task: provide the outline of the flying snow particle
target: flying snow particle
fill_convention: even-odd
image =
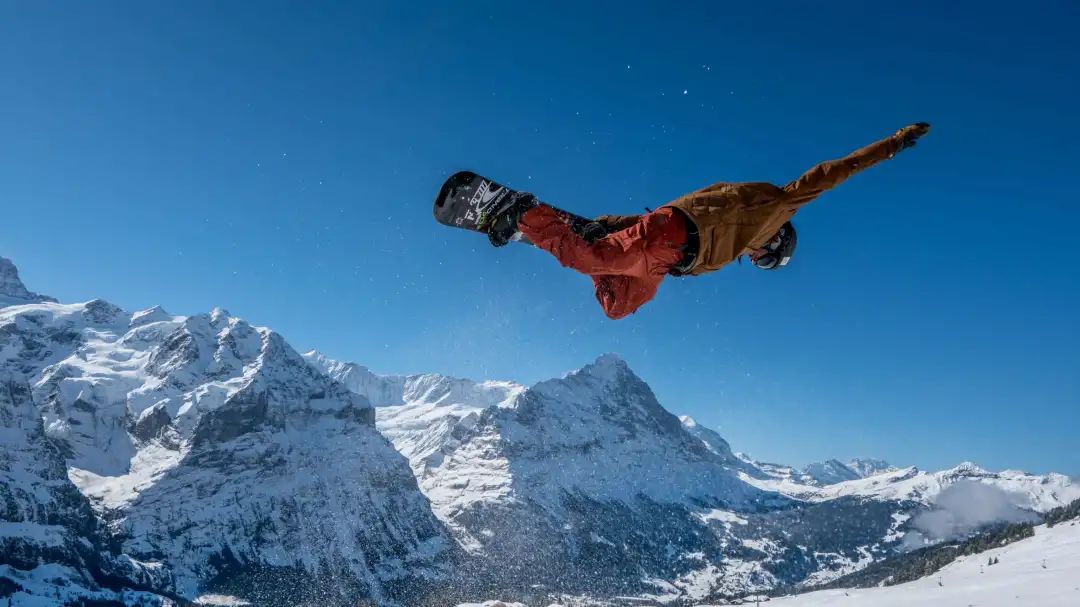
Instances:
[[[689,90],[685,89],[684,88],[683,95],[688,95],[688,91]]]

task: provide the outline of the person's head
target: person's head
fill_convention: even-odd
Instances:
[[[764,270],[776,270],[788,264],[794,253],[797,241],[797,236],[793,225],[790,221],[785,223],[773,237],[761,247],[750,251],[749,256],[754,266]]]

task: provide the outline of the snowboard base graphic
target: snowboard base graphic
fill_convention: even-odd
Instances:
[[[434,217],[440,224],[482,233],[487,233],[476,225],[486,213],[516,191],[489,179],[468,171],[461,171],[449,177],[443,185],[434,203]],[[585,235],[585,226],[591,223],[595,228],[596,224],[586,218],[556,209],[579,235]],[[522,238],[518,241],[528,243],[528,239]]]

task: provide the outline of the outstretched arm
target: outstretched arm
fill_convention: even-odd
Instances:
[[[929,123],[916,123],[899,130],[893,135],[862,148],[842,158],[821,163],[812,168],[796,180],[783,187],[794,206],[800,206],[812,200],[825,191],[838,185],[852,175],[892,157],[898,152],[914,145],[917,139],[928,132],[930,127]]]

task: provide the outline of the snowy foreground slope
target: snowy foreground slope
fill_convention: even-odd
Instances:
[[[717,433],[669,413],[622,359],[608,354],[572,373],[528,387],[501,381],[476,382],[439,375],[385,376],[311,352],[301,356],[271,329],[253,326],[223,310],[181,317],[156,308],[131,313],[101,300],[65,305],[25,289],[12,263],[0,260],[0,605],[62,605],[82,599],[128,604],[251,604],[269,607],[304,605],[449,605],[494,595],[531,604],[554,602],[703,602],[825,582],[928,541],[966,534],[997,520],[1029,520],[1037,513],[1080,497],[1080,489],[1064,477],[988,472],[969,464],[934,474],[873,461],[825,462],[798,470],[737,455]],[[972,501],[994,508],[971,510]]]
[[[909,583],[877,588],[822,591],[775,599],[767,604],[777,607],[920,607],[926,605],[945,607],[1002,607],[1007,606],[1074,607],[1080,604],[1080,520],[1052,527],[1038,526],[1034,537],[975,555],[961,557],[935,574]],[[996,559],[996,564],[987,566],[989,559]]]
[[[916,581],[898,585],[863,589],[849,589],[822,591],[771,599],[763,603],[775,607],[923,607],[929,605],[937,607],[1074,607],[1080,604],[1080,520],[1055,527],[1036,526],[1034,537],[975,555],[961,557],[935,574]],[[457,607],[525,607],[520,603],[506,603],[498,601],[486,601],[481,603],[464,603]],[[986,564],[992,559],[997,560],[995,565]]]

